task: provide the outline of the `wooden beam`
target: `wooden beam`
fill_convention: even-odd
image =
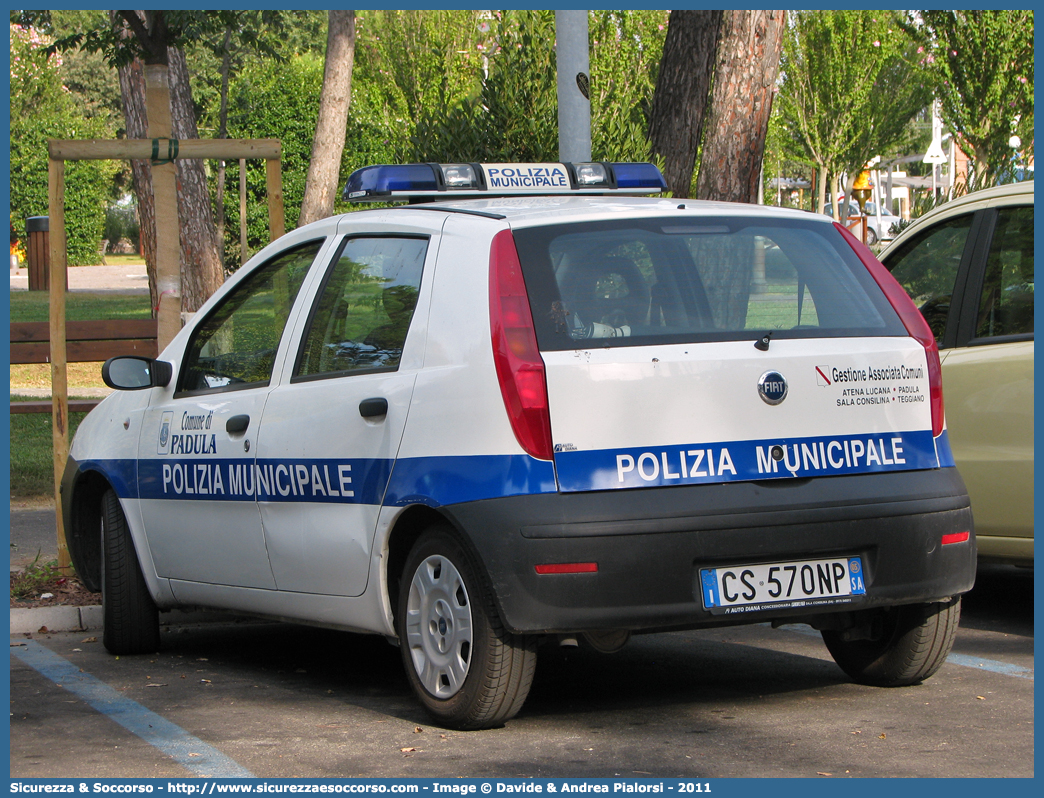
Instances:
[[[60,491],[62,479],[68,456],[68,412],[66,338],[66,311],[65,304],[67,281],[66,241],[64,211],[65,177],[65,163],[61,160],[49,159],[49,208],[50,228],[49,323],[50,339],[54,344],[51,348],[52,424],[53,463],[58,565],[61,570],[71,568],[71,560],[66,541]]]
[[[67,340],[73,341],[151,338],[156,336],[156,321],[152,319],[114,319],[106,320],[66,321]],[[49,322],[10,322],[10,339],[12,343],[21,342],[49,342],[50,335]]]
[[[247,183],[246,160],[240,158],[239,163],[240,223],[240,267],[248,261],[248,230],[247,207]]]
[[[47,400],[41,400],[37,401],[25,401],[11,402],[9,412],[12,414],[24,414],[45,413],[51,411],[51,401]],[[68,400],[68,407],[69,412],[88,412],[100,403],[101,399],[94,399],[92,400]]]
[[[157,325],[154,319],[130,319],[124,320],[66,321],[66,362],[100,362],[119,355],[135,355],[155,358],[158,352],[156,344]],[[10,362],[14,364],[39,363],[51,363],[50,348],[50,322],[11,322],[10,327]]]
[[[177,141],[177,158],[234,160],[239,159],[278,159],[282,156],[280,139],[186,139]],[[60,160],[153,159],[154,139],[96,140],[49,140],[49,154],[52,159]],[[168,137],[157,137],[156,159],[167,160],[172,152]]]
[[[66,362],[83,363],[102,362],[116,356],[135,356],[153,358],[158,357],[157,338],[151,338],[83,341],[69,340],[66,347]],[[25,364],[36,363],[47,363],[52,361],[49,341],[41,342],[12,342],[10,348],[11,363]]]
[[[284,204],[281,177],[281,166],[278,158],[272,159],[266,159],[266,178],[270,228],[270,241],[274,241],[283,236],[285,232],[284,213]]]
[[[181,330],[181,312],[182,308],[180,262],[180,239],[175,167],[173,163],[153,166],[152,171],[156,226],[156,285],[158,296],[157,327],[157,350],[162,351]]]

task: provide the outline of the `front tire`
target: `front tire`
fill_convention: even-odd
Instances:
[[[536,660],[535,639],[512,634],[504,628],[476,563],[447,527],[437,527],[423,534],[411,551],[403,571],[396,619],[403,661],[411,687],[432,717],[447,727],[464,730],[488,728],[502,724],[519,712],[532,684]]]
[[[111,654],[121,655],[152,653],[160,649],[158,610],[149,592],[140,567],[122,508],[115,492],[110,489],[104,494],[101,505],[102,563],[101,581],[104,625],[103,644]]]
[[[822,635],[828,649],[837,664],[856,682],[867,685],[889,687],[904,686],[918,683],[932,676],[941,666],[951,650],[959,623],[961,601],[959,597],[946,602],[900,606],[880,611],[881,634],[874,640],[844,640],[843,632],[823,630]]]

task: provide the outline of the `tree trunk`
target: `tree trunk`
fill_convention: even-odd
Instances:
[[[723,13],[715,66],[712,99],[697,184],[697,197],[701,199],[742,202],[756,201],[769,117],[775,90],[785,22],[785,11],[762,11],[730,10]]]
[[[203,161],[180,161],[175,162],[177,193],[178,234],[180,254],[177,275],[161,276],[157,241],[156,210],[151,164],[146,161],[132,161],[132,172],[138,200],[141,248],[146,261],[152,305],[158,312],[167,293],[167,304],[178,306],[170,312],[176,316],[182,311],[195,311],[224,281]],[[163,12],[115,11],[109,13],[114,24],[121,25],[144,45],[150,54],[148,63],[166,70],[167,91],[153,86],[152,99],[170,108],[155,107],[150,131],[149,94],[142,63],[136,60],[119,70],[122,97],[128,138],[171,137],[175,139],[198,138],[187,68],[182,51],[166,46],[167,37]],[[179,317],[161,323],[168,333],[181,326]],[[162,292],[157,286],[161,283],[170,287]]]
[[[220,103],[218,139],[227,139],[228,93],[230,72],[231,68],[231,56],[230,47],[232,30],[230,26],[226,31],[222,47],[222,60],[220,70]],[[226,159],[220,159],[218,166],[215,201],[216,207],[217,240],[219,248],[219,256],[224,262],[225,228],[225,204],[224,197],[226,174]]]
[[[825,213],[826,205],[826,200],[828,173],[825,166],[820,166],[818,170],[817,186],[816,191],[816,204],[815,212],[821,214]]]
[[[842,224],[847,225],[848,221],[848,210],[851,204],[852,194],[854,182],[858,174],[849,173],[847,177],[847,182],[843,181],[839,177],[839,183],[838,202],[841,203],[839,210],[839,215],[835,217],[840,220]],[[844,203],[840,202],[842,197],[844,197]]]
[[[345,143],[355,42],[355,10],[330,10],[324,76],[318,117],[299,221],[299,226],[333,215],[334,199],[338,188],[340,163]]]
[[[194,312],[222,285],[224,278],[217,235],[203,160],[193,159],[178,159],[175,163],[177,168],[178,206],[179,226],[182,312]],[[177,139],[199,139],[191,95],[189,76],[184,54],[179,48],[168,48],[171,101],[172,136]]]
[[[139,247],[146,264],[151,305],[154,317],[158,304],[158,297],[156,275],[156,251],[155,214],[150,163],[143,160],[131,160],[132,181],[137,200],[137,209],[139,225]],[[127,139],[146,138],[147,120],[145,105],[145,78],[141,61],[136,59],[118,70]]]
[[[721,21],[723,11],[672,10],[671,14],[649,119],[649,136],[652,153],[664,157],[664,175],[669,189],[677,199],[690,196],[694,166],[701,139]]]

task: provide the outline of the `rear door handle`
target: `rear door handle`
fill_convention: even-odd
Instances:
[[[386,398],[380,397],[375,398],[369,398],[361,401],[359,407],[360,415],[365,418],[371,418],[386,415],[388,410],[388,403]]]
[[[226,422],[226,431],[231,434],[234,433],[241,433],[246,431],[249,425],[250,418],[249,415],[243,414],[230,417]]]

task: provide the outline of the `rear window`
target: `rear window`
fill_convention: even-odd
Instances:
[[[754,339],[772,331],[774,338],[905,336],[905,328],[851,248],[832,226],[795,220],[738,220],[734,218],[701,218],[697,219],[620,220],[519,229],[514,234],[542,350],[564,350],[595,345],[618,346]]]

